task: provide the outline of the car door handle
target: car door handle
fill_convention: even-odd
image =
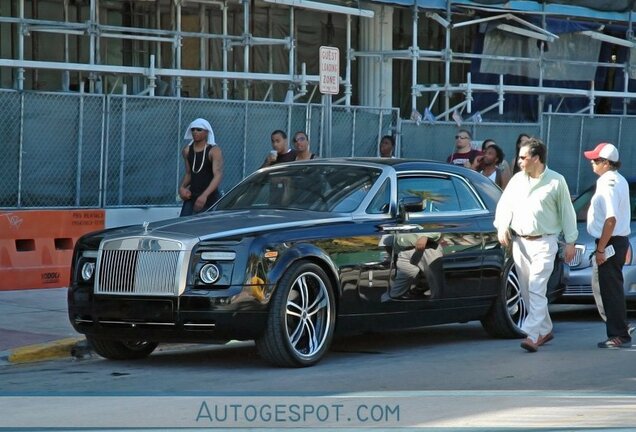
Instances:
[[[383,227],[382,230],[386,232],[397,232],[404,231],[421,230],[421,226],[419,225],[400,225],[402,226],[397,226]]]

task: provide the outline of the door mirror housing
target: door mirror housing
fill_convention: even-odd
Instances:
[[[411,196],[407,196],[399,200],[398,207],[398,215],[399,219],[404,221],[408,221],[408,213],[413,212],[421,212],[423,209],[423,203],[421,197]]]

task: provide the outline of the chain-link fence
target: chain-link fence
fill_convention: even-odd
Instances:
[[[21,160],[20,155],[22,152],[21,134],[22,116],[22,99],[18,93],[12,92],[0,92],[0,141],[0,147],[3,156],[0,160],[0,199],[0,207],[15,207],[21,200],[20,196]]]
[[[494,139],[504,152],[508,161],[513,164],[515,155],[515,145],[518,135],[522,133],[541,138],[546,144],[548,149],[547,166],[564,175],[567,181],[572,195],[577,195],[595,182],[596,178],[587,161],[583,156],[583,151],[591,149],[601,142],[610,142],[618,146],[622,164],[621,173],[626,176],[636,176],[636,151],[631,143],[632,131],[636,132],[636,116],[597,116],[565,114],[544,114],[541,123],[489,123],[465,124],[461,127],[470,131],[473,137],[473,143],[477,144],[488,138]],[[458,127],[454,122],[417,123],[410,121],[403,121],[401,125],[401,156],[408,158],[421,158],[437,160],[445,160],[454,151],[455,139]]]
[[[444,160],[453,152],[458,125],[453,122],[419,123],[400,120],[398,109],[333,106],[331,114],[331,140],[326,138],[325,108],[319,104],[289,104],[261,102],[109,95],[0,91],[0,141],[3,156],[0,160],[0,208],[138,207],[179,205],[177,193],[184,168],[180,150],[187,144],[183,137],[188,125],[194,118],[204,117],[212,123],[217,141],[223,152],[225,165],[222,189],[227,191],[243,178],[260,167],[271,147],[269,134],[277,128],[291,135],[300,130],[308,132],[313,153],[335,157],[377,156],[380,136],[389,134],[397,136],[396,157]],[[508,161],[513,162],[517,136],[522,133],[541,137],[548,146],[548,166],[566,176],[572,194],[577,195],[596,180],[582,152],[603,141],[612,142],[619,148],[623,165],[621,172],[627,176],[636,176],[636,153],[630,141],[636,130],[636,117],[544,114],[540,123],[527,124],[505,123],[472,123],[462,126],[472,133],[475,146],[488,137],[494,139],[504,151]]]
[[[185,168],[180,151],[187,143],[184,136],[187,127],[194,118],[201,117],[210,120],[224,157],[224,174],[222,189],[227,191],[247,175],[259,168],[271,148],[270,133],[279,128],[291,135],[297,131],[307,131],[313,152],[322,155],[329,153],[333,156],[376,156],[379,138],[382,134],[395,133],[399,115],[398,110],[361,107],[334,106],[332,110],[332,136],[330,141],[325,134],[325,113],[321,104],[292,104],[198,99],[59,93],[0,91],[0,138],[4,156],[0,161],[0,208],[40,208],[154,206],[174,206],[180,204],[176,194]]]
[[[591,169],[589,161],[583,157],[583,151],[593,149],[599,142],[610,142],[617,146],[622,164],[620,171],[626,177],[636,176],[636,153],[632,140],[636,132],[636,116],[615,116],[607,115],[601,116],[553,114],[545,114],[542,119],[545,126],[544,131],[549,150],[549,161],[550,167],[563,174],[568,182],[572,194],[579,194],[598,179]]]
[[[411,121],[403,121],[401,129],[401,156],[408,158],[420,158],[445,161],[455,150],[455,136],[459,128],[455,122],[416,123]],[[487,139],[493,139],[505,154],[505,159],[511,162],[515,156],[515,144],[519,133],[525,133],[531,136],[541,136],[541,129],[539,124],[499,123],[462,124],[461,129],[466,129],[471,133],[474,146],[480,147],[481,142]]]

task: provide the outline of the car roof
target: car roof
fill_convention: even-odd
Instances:
[[[397,174],[415,171],[432,171],[453,174],[469,179],[474,186],[481,190],[481,198],[489,209],[494,209],[501,194],[501,190],[488,178],[480,173],[474,170],[445,162],[423,159],[390,158],[370,157],[346,157],[342,158],[320,158],[301,162],[297,161],[282,164],[277,164],[266,169],[275,169],[284,165],[289,166],[300,163],[308,165],[318,165],[322,164],[350,166],[370,166],[382,169],[388,167],[392,168]]]
[[[319,158],[307,161],[303,161],[303,163],[316,164],[326,163],[350,165],[354,164],[384,166],[391,166],[397,171],[424,170],[428,169],[437,170],[443,170],[448,172],[465,174],[467,169],[459,166],[439,161],[427,159],[388,158],[374,157],[345,157],[341,158]]]
[[[310,163],[317,164],[324,163],[350,165],[361,165],[382,167],[388,166],[393,168],[397,173],[422,170],[442,171],[448,173],[460,175],[469,178],[474,182],[479,183],[484,179],[488,179],[480,173],[474,170],[445,162],[435,160],[423,159],[391,158],[369,157],[348,157],[346,158],[331,158],[315,159],[308,161],[303,161],[303,163]]]

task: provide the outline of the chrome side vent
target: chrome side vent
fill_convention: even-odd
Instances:
[[[571,286],[571,285],[566,287],[566,289],[564,293],[566,295],[570,295],[577,296],[582,295],[589,296],[593,295],[592,289],[591,286]]]
[[[573,259],[569,262],[566,263],[571,267],[576,267],[580,265],[583,259],[584,254],[585,250],[585,246],[580,245],[576,245],[575,248],[575,255]]]

